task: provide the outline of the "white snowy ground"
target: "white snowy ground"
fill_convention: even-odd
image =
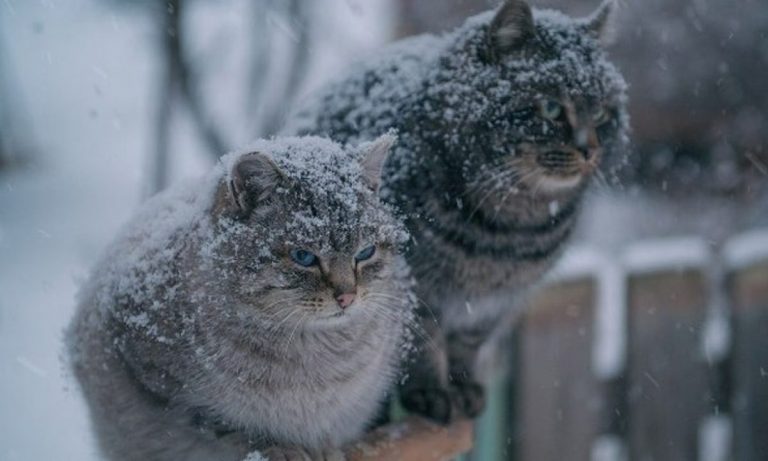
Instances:
[[[0,173],[0,460],[88,460],[97,458],[86,414],[75,384],[62,368],[62,332],[73,311],[78,283],[85,278],[93,261],[141,201],[144,168],[151,143],[149,127],[156,67],[152,46],[152,25],[139,13],[111,9],[110,2],[87,0],[6,0],[0,3],[0,28],[33,132],[40,152],[33,167]],[[391,22],[385,2],[334,0],[323,13],[338,24],[322,37],[335,52],[320,49],[310,87],[334,72],[334,67],[386,40]],[[186,120],[180,120],[174,147],[175,178],[199,174],[209,166]],[[216,28],[232,20],[243,1],[231,0],[205,11]],[[237,99],[230,91],[221,97]]]

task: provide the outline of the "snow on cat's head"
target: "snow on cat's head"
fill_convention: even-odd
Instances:
[[[497,10],[471,18],[457,31],[453,45],[443,57],[433,75],[434,86],[427,91],[449,106],[448,124],[453,122],[462,133],[451,150],[459,150],[463,156],[463,170],[474,176],[466,178],[470,182],[497,180],[499,171],[508,171],[504,181],[517,187],[554,194],[583,186],[605,157],[618,157],[627,141],[626,84],[615,66],[608,61],[604,48],[613,34],[612,20],[615,4],[609,0],[586,19],[574,19],[552,10],[533,10],[522,0],[506,0]]]
[[[377,297],[407,298],[407,294],[398,292],[396,262],[399,245],[405,240],[405,233],[387,205],[378,200],[377,194],[382,166],[394,137],[386,134],[375,141],[355,147],[344,147],[327,139],[314,137],[286,138],[255,142],[247,151],[229,155],[223,161],[228,174],[222,181],[214,209],[215,234],[205,251],[231,293],[245,305],[244,315],[289,327],[302,322],[308,325],[338,325],[382,303]]]

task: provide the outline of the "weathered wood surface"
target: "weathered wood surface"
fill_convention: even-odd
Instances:
[[[526,461],[558,461],[563,459],[588,460],[592,441],[597,433],[601,411],[601,402],[599,385],[592,372],[592,345],[596,296],[594,279],[585,278],[562,283],[541,291],[533,302],[533,308],[527,316],[520,333],[520,364],[522,370],[518,378],[518,392],[516,398],[520,421],[518,425],[518,457],[509,457]]]
[[[708,412],[708,397],[709,393],[706,366],[702,358],[700,344],[707,307],[707,285],[703,273],[697,270],[668,270],[630,276],[628,287],[630,338],[628,351],[629,417],[628,439],[630,459],[637,460],[672,461],[697,459],[699,424]]]
[[[731,360],[731,367],[733,383],[732,407],[734,422],[734,459],[738,461],[761,461],[768,460],[768,260],[738,270],[730,276],[729,285],[733,306],[733,350]]]
[[[367,435],[365,439],[352,445],[347,451],[347,461],[447,461],[467,452],[472,448],[473,438],[473,425],[471,421],[459,421],[447,427],[437,425],[420,418],[413,417],[401,422],[388,425],[378,429]]]

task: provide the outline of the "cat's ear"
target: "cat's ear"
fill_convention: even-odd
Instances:
[[[525,42],[535,35],[535,27],[533,17],[530,6],[523,0],[505,0],[496,13],[490,24],[489,31],[489,39],[495,55],[502,55],[517,50],[525,44]]]
[[[229,190],[234,204],[242,214],[247,214],[257,206],[261,201],[265,200],[274,189],[283,175],[278,166],[265,154],[258,152],[241,155],[235,162],[230,172],[229,179]]]
[[[397,140],[397,136],[393,132],[389,132],[372,141],[360,145],[361,153],[361,157],[360,162],[362,167],[363,181],[376,192],[380,188],[383,167],[392,147]]]
[[[587,33],[598,41],[604,46],[612,45],[616,39],[616,31],[617,13],[619,6],[617,0],[604,0],[595,12],[586,18],[584,27]]]

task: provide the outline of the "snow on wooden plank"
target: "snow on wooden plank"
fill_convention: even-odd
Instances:
[[[603,435],[595,439],[592,448],[590,460],[593,461],[623,461],[627,460],[627,451],[625,443],[620,437],[613,435]]]
[[[674,237],[672,238],[664,238],[638,242],[629,245],[622,257],[622,261],[628,272],[633,274],[646,273],[662,270],[679,270],[704,267],[711,258],[711,252],[709,247],[701,237]]]
[[[758,229],[741,234],[729,240],[723,248],[723,256],[726,266],[733,270],[744,268],[753,265],[762,261],[768,261],[768,229]]]
[[[606,258],[600,266],[598,273],[598,283],[597,308],[595,318],[595,336],[593,340],[593,354],[592,365],[595,375],[602,380],[608,380],[617,378],[623,373],[626,367],[627,345],[627,288],[625,272],[618,263]]]
[[[699,428],[698,447],[700,461],[726,461],[731,459],[732,448],[732,422],[730,417],[723,415],[705,417]]]
[[[598,249],[587,246],[574,246],[569,249],[549,276],[552,281],[559,281],[590,277],[595,279],[597,286],[596,307],[594,319],[595,334],[593,339],[592,356],[593,371],[598,379],[609,380],[620,375],[625,368],[627,339],[626,306],[626,278],[624,269],[618,261]]]

